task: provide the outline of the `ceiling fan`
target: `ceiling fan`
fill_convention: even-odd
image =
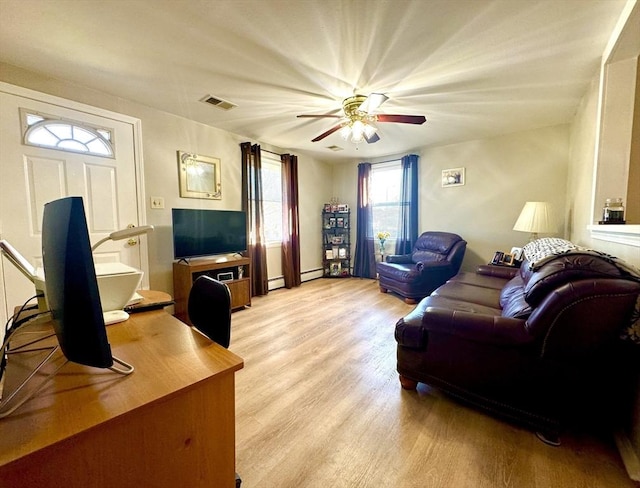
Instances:
[[[376,132],[377,128],[374,124],[378,122],[384,122],[403,123],[420,125],[426,121],[425,116],[379,114],[373,113],[389,98],[385,95],[380,93],[371,93],[368,97],[361,95],[356,95],[346,98],[342,104],[344,115],[325,114],[321,115],[298,115],[297,118],[335,118],[342,119],[340,123],[314,138],[311,142],[317,142],[339,130],[344,139],[351,139],[355,144],[364,140],[368,143],[376,143],[380,138]]]

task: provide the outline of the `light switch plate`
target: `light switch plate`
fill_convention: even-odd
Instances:
[[[165,208],[164,199],[163,197],[151,197],[151,208],[154,209],[163,209]]]

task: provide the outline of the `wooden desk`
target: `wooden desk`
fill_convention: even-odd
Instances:
[[[12,415],[0,421],[0,488],[43,487],[113,488],[118,487],[235,487],[235,418],[234,373],[243,367],[242,359],[188,327],[163,310],[132,314],[129,320],[106,327],[114,356],[134,365],[135,371],[127,376],[71,363],[65,365],[47,386]],[[21,365],[12,355],[8,373]]]
[[[174,302],[169,294],[165,292],[153,290],[138,290],[137,293],[143,297],[141,301],[131,305],[126,306],[125,309],[128,313],[136,313],[150,311],[148,310],[160,309],[174,304]]]

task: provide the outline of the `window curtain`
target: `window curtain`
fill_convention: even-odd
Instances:
[[[281,155],[282,169],[283,222],[282,263],[285,287],[290,288],[300,286],[301,282],[300,249],[299,226],[298,191],[298,158],[294,155],[285,154]]]
[[[396,241],[395,254],[410,254],[417,239],[418,235],[418,155],[406,155],[401,160],[402,175],[401,190],[401,199],[399,209],[399,216],[398,235]]]
[[[251,296],[267,295],[268,291],[268,282],[265,239],[263,226],[264,216],[262,201],[261,158],[260,146],[249,142],[240,143],[242,154],[242,206],[247,215],[247,220],[249,240],[248,251],[251,262]]]
[[[374,244],[372,222],[372,209],[369,192],[371,168],[371,163],[360,163],[358,167],[357,211],[357,223],[356,240],[354,262],[354,276],[366,278],[375,278],[376,274]]]

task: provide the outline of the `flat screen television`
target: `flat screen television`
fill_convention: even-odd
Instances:
[[[74,362],[94,367],[109,368],[114,364],[106,332],[84,209],[82,197],[67,197],[45,204],[43,214],[42,237],[43,264],[45,276],[46,296],[53,319],[54,329],[61,349],[66,358]]]
[[[246,213],[242,211],[194,209],[179,209],[173,208],[172,213],[174,259],[183,259],[213,255],[241,253],[247,250],[247,236]]]

